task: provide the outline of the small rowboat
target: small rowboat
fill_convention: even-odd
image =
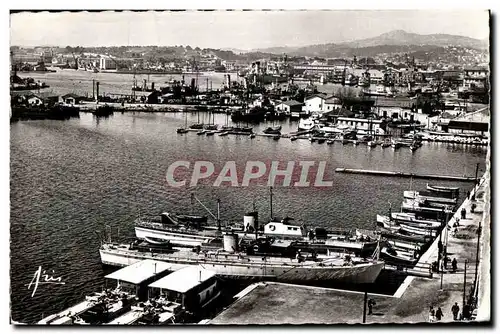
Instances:
[[[402,224],[400,225],[402,233],[403,232],[405,232],[411,235],[420,235],[435,236],[437,231],[428,229],[422,228],[418,228],[407,225]]]
[[[412,265],[416,263],[418,259],[406,252],[396,251],[395,249],[391,248],[384,247],[381,251],[381,258],[388,262],[389,262],[397,264],[403,264]]]
[[[144,237],[144,238],[148,243],[156,245],[164,245],[169,244],[170,241],[165,239],[161,239],[149,237]]]
[[[455,187],[437,186],[426,184],[427,190],[428,190],[439,193],[454,194],[458,194],[460,188],[459,187]]]

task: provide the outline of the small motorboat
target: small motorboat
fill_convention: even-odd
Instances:
[[[188,132],[188,130],[184,128],[179,128],[175,131],[179,134],[183,134]]]
[[[430,192],[418,191],[404,191],[404,198],[413,199],[423,200],[427,202],[434,202],[452,205],[456,205],[457,203],[457,199],[455,198],[451,198],[441,197],[435,193]]]
[[[206,132],[206,130],[201,130],[197,132],[197,135],[204,135]]]
[[[255,133],[254,135],[253,133],[249,135],[250,140],[251,139],[255,138]]]
[[[229,131],[224,131],[220,133],[219,136],[227,136],[229,133]]]
[[[325,142],[327,140],[324,138],[318,138],[317,142],[319,143],[317,144],[321,144]]]
[[[380,253],[381,258],[386,261],[389,262],[397,264],[412,265],[416,263],[418,259],[413,255],[407,252],[397,251],[393,248],[383,247]]]
[[[206,134],[206,136],[213,136],[215,133],[215,131],[207,131]]]
[[[333,139],[329,139],[326,141],[327,145],[331,145],[334,144],[335,141]]]
[[[367,146],[371,148],[372,147],[374,147],[378,144],[374,141],[368,141],[367,144]]]
[[[281,134],[281,126],[276,126],[274,127],[270,127],[266,128],[263,132],[265,134]]]
[[[412,225],[417,224],[420,226],[428,226],[432,228],[440,227],[442,224],[441,222],[434,220],[417,219],[415,215],[410,213],[392,213],[392,220],[396,221],[397,222],[401,222],[408,225]]]
[[[392,222],[390,220],[380,219],[379,220],[380,215],[377,215],[377,225],[391,232],[398,232],[400,229],[400,227],[396,225]]]
[[[441,193],[454,194],[458,194],[460,188],[458,187],[453,187],[439,186],[431,185],[427,184],[426,186],[427,190],[434,192]]]
[[[291,135],[290,140],[293,141],[297,140],[297,137],[296,136],[292,136]]]
[[[400,226],[400,230],[403,232],[405,232],[411,235],[425,235],[434,237],[436,235],[436,231],[431,229],[414,227],[408,225],[402,224]]]

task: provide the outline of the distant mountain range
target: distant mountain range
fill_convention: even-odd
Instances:
[[[352,54],[364,55],[361,51],[369,51],[371,56],[378,53],[393,52],[404,52],[419,51],[435,47],[443,47],[450,46],[463,47],[484,50],[488,49],[489,43],[487,39],[481,40],[463,36],[443,34],[422,35],[413,33],[409,33],[403,30],[395,30],[372,38],[362,39],[349,42],[337,43],[331,43],[298,47],[276,47],[254,50],[265,53],[280,54],[286,54],[296,56],[310,56],[333,57]]]

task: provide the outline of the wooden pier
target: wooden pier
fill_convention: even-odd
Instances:
[[[340,168],[336,168],[335,171],[336,173],[359,174],[379,176],[386,176],[399,177],[420,179],[439,180],[459,181],[474,182],[476,177],[469,177],[455,176],[445,175],[423,174],[408,173],[402,172],[384,171],[357,169]]]

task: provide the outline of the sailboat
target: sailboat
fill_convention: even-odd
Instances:
[[[184,127],[178,128],[177,131],[178,134],[183,134],[188,132],[187,125],[187,113],[185,113],[185,123]]]

